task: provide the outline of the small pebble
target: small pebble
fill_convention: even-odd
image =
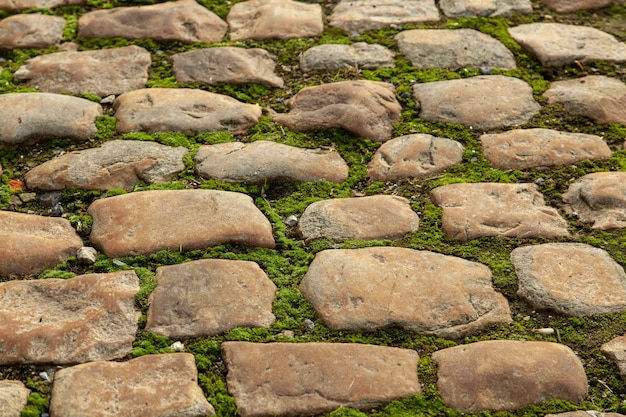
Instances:
[[[289,227],[293,227],[297,225],[298,221],[297,217],[295,215],[291,215],[285,219],[285,224]]]
[[[32,201],[36,199],[37,197],[36,193],[23,193],[19,195],[20,200],[24,203],[27,203]]]
[[[491,75],[492,73],[492,69],[488,67],[482,67],[478,70],[484,75]]]
[[[546,181],[541,177],[535,180],[535,184],[539,185],[543,183],[544,182]]]
[[[120,267],[128,265],[123,262],[116,259],[112,261],[112,264],[117,267]]]
[[[112,104],[115,100],[115,95],[109,95],[109,96],[102,98],[100,103],[103,104]]]
[[[40,203],[45,207],[51,208],[60,203],[62,198],[62,192],[58,192],[54,191],[56,192],[47,192],[40,195],[39,198]]]
[[[56,217],[61,217],[64,211],[63,207],[62,207],[61,203],[57,203],[52,209],[51,212],[51,216]]]
[[[304,319],[303,322],[303,326],[306,331],[311,331],[314,329],[315,325],[313,321],[309,319]]]
[[[546,335],[554,334],[555,332],[553,328],[541,328],[539,329],[534,329],[534,332]]]
[[[77,257],[78,261],[84,264],[91,265],[95,263],[97,256],[97,252],[95,248],[91,247],[81,247],[77,252]]]
[[[412,97],[412,96],[411,92],[404,92],[399,96],[402,98],[403,98],[407,99]]]
[[[279,332],[279,336],[286,338],[293,338],[295,335],[294,331],[290,330],[285,330],[280,333]]]
[[[47,372],[44,371],[39,373],[39,377],[44,381],[48,381],[49,379]]]
[[[170,347],[173,351],[177,352],[181,352],[184,351],[185,347],[183,343],[179,341],[175,341]]]

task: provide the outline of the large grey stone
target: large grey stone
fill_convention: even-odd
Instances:
[[[326,44],[313,47],[306,50],[302,53],[300,60],[300,66],[302,70],[306,72],[318,70],[334,70],[350,68],[365,69],[375,69],[389,67],[394,67],[393,53],[384,46],[376,44],[370,44],[363,42],[358,42],[350,45],[338,44]]]
[[[87,0],[0,0],[0,10],[6,10],[12,12],[18,12],[24,10],[33,8],[44,9],[50,8],[50,9],[63,6],[85,4]]]
[[[488,16],[496,16],[509,15],[513,13],[532,14],[532,5],[530,0],[440,0],[439,5],[446,16],[454,18],[463,17]]]
[[[589,10],[601,8],[613,5],[623,4],[625,0],[543,0],[543,2],[547,4],[547,6],[559,13],[570,13],[582,10]]]
[[[0,20],[0,50],[23,48],[44,48],[58,44],[62,41],[65,19],[61,17],[36,14],[23,14],[21,15],[14,15]]]
[[[3,417],[21,417],[23,410],[27,404],[30,391],[22,382],[14,380],[0,380],[0,409]]]

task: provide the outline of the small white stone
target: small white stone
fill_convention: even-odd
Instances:
[[[537,329],[534,329],[534,332],[539,333],[544,335],[548,335],[556,333],[554,332],[556,331],[552,328],[541,328]]]
[[[185,350],[185,347],[183,343],[179,341],[175,341],[170,347],[173,351],[177,352],[181,352]]]
[[[96,260],[97,254],[97,252],[95,248],[91,247],[81,247],[77,252],[77,258],[81,263],[88,264],[94,264]]]
[[[285,223],[288,227],[292,227],[296,226],[298,222],[298,218],[294,215],[291,215],[285,219]]]

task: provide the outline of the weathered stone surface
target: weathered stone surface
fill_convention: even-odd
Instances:
[[[477,130],[489,130],[504,127],[516,126],[528,122],[540,109],[540,105],[534,100],[531,87],[523,81],[516,78],[497,75],[488,75],[461,79],[415,84],[413,88],[414,96],[420,109],[420,118],[429,121],[455,123],[463,124]]]
[[[463,411],[474,412],[485,410],[509,410],[532,404],[537,404],[549,399],[558,399],[576,402],[580,401],[587,395],[587,379],[581,362],[570,348],[562,344],[546,342],[497,340],[473,343],[444,349],[433,353],[432,357],[438,365],[438,390],[447,406]]]
[[[582,78],[552,82],[549,89],[544,94],[550,104],[558,103],[562,104],[565,110],[571,114],[589,117],[598,123],[619,123],[626,124],[626,85],[621,80],[603,76],[587,76]]]
[[[546,206],[542,195],[535,184],[466,183],[458,183],[435,188],[430,193],[430,197],[433,202],[443,208],[442,228],[445,234],[451,238],[463,241],[486,236],[503,236],[521,238],[538,237],[555,238],[569,235],[566,222],[555,209]]]
[[[570,165],[583,160],[600,159],[605,160],[612,156],[611,150],[600,136],[577,133],[562,132],[554,130],[538,129],[518,129],[496,134],[490,134],[482,135],[479,139],[483,147],[483,153],[492,166],[501,169],[520,169],[541,168],[553,166]]]
[[[0,50],[6,49],[25,48],[44,48],[60,43],[62,39],[65,19],[61,17],[36,14],[23,14],[8,17],[0,20]]]
[[[382,195],[376,195],[367,197],[334,199],[320,201],[310,204],[303,213],[298,223],[298,229],[305,240],[327,237],[334,239],[355,239],[360,240],[397,239],[409,232],[417,230],[419,225],[419,217],[411,208],[408,200],[402,197]]]
[[[134,295],[139,289],[139,280],[134,271],[121,271],[112,273],[83,275],[68,279],[54,279],[0,282],[0,365],[25,363],[46,364],[72,364],[98,360],[109,360],[123,357],[131,351],[138,327],[137,322],[141,314],[135,307]]]
[[[570,185],[569,189],[563,196],[563,200],[569,207],[569,211],[575,213],[584,222],[593,222],[592,228],[596,229],[607,230],[626,227],[626,172],[600,172],[586,175]]]
[[[143,48],[132,45],[126,47],[86,51],[69,51],[37,56],[28,60],[14,73],[14,77],[19,80],[25,80],[28,86],[45,92],[77,94],[94,94],[102,97],[119,94],[144,87],[148,77],[148,69],[151,63],[150,53]]]
[[[176,131],[190,134],[211,131],[223,131],[235,134],[245,134],[249,128],[257,123],[261,115],[261,106],[242,103],[231,97],[197,89],[153,88],[132,91],[121,95],[115,101],[113,106],[117,120],[116,128],[119,133],[126,133],[136,131],[144,131],[150,133],[162,131]]]
[[[326,250],[317,254],[300,285],[302,293],[328,327],[335,330],[372,331],[392,326],[398,326],[409,331],[453,339],[459,339],[494,324],[512,322],[507,300],[492,288],[490,270],[484,265],[459,258],[430,252],[396,247],[373,247],[353,250]]]
[[[440,0],[439,5],[446,16],[455,18],[460,17],[489,16],[496,16],[509,15],[513,13],[529,14],[532,13],[532,5],[530,0]]]
[[[368,176],[375,181],[395,181],[410,178],[423,177],[440,173],[449,167],[461,162],[464,149],[463,145],[456,141],[424,134],[412,134],[395,138],[383,144],[376,152],[367,166]]]
[[[329,19],[330,26],[339,28],[351,34],[364,32],[373,29],[377,29],[394,24],[401,24],[439,21],[440,17],[434,0],[418,0],[409,2],[400,0],[382,0],[374,2],[366,0],[341,0],[333,9]]]
[[[201,177],[216,179],[226,182],[237,182],[260,183],[277,180],[298,181],[304,182],[322,180],[339,183],[347,180],[349,168],[347,164],[336,151],[329,150],[300,148],[268,141],[257,141],[250,143],[235,142],[201,146],[195,158],[197,172]]]
[[[232,41],[253,39],[257,40],[270,39],[288,39],[320,35],[323,31],[322,10],[320,4],[310,4],[289,0],[249,0],[232,5],[226,19],[230,28],[230,37]]]
[[[90,238],[95,247],[110,257],[115,257],[153,253],[163,249],[178,250],[193,250],[226,243],[234,243],[271,248],[275,246],[271,225],[254,204],[252,198],[244,194],[232,192],[212,190],[160,190],[133,193],[97,200],[89,206],[88,212],[93,218],[93,225]]]
[[[129,39],[152,39],[158,41],[176,41],[184,43],[205,42],[218,42],[222,40],[227,30],[227,24],[215,14],[199,4],[194,0],[177,0],[153,5],[129,7],[117,7],[110,9],[97,10],[83,14],[78,21],[78,37],[89,38],[110,38],[119,37]]]
[[[587,410],[585,411],[574,411],[555,414],[547,414],[543,417],[623,417],[623,414],[615,413],[610,412],[606,413],[594,410]]]
[[[588,10],[601,8],[615,4],[623,4],[625,0],[543,0],[547,6],[559,13],[569,13],[581,10]]]
[[[23,410],[27,403],[30,392],[22,382],[11,380],[0,380],[0,409],[2,412],[3,417],[21,417]]]
[[[511,252],[511,260],[515,268],[519,287],[517,294],[538,309],[550,309],[567,316],[587,316],[595,314],[611,313],[626,310],[626,274],[621,266],[611,258],[606,251],[585,244],[571,243],[550,243],[516,248]]]
[[[43,9],[50,8],[50,9],[62,6],[86,4],[86,0],[0,0],[0,10],[6,10],[12,12],[16,12],[33,8]]]
[[[290,112],[273,116],[274,120],[285,125],[289,128],[296,131],[306,131],[318,128],[326,128],[341,127],[356,135],[376,141],[385,141],[391,139],[393,125],[400,120],[401,106],[395,96],[395,88],[392,84],[365,80],[335,82],[304,88],[288,101]]]
[[[543,66],[560,66],[577,62],[597,61],[626,62],[626,45],[607,33],[591,27],[553,23],[533,23],[516,26],[508,29],[509,34],[526,49],[538,58]]]
[[[156,276],[158,284],[155,290],[151,293],[146,330],[172,338],[189,338],[211,336],[226,332],[238,327],[269,327],[275,320],[272,310],[272,303],[277,288],[274,284],[255,262],[217,259],[203,259],[182,264],[157,268]]]
[[[55,375],[50,406],[50,414],[56,417],[73,417],[79,415],[88,415],[94,417],[110,417],[115,415],[153,417],[175,416],[180,417],[203,417],[216,414],[213,407],[209,404],[197,382],[197,370],[194,355],[186,353],[175,353],[171,354],[147,355],[125,362],[108,362],[102,361],[79,365],[59,370]]]
[[[68,153],[39,165],[27,173],[24,178],[27,187],[31,189],[49,190],[76,189],[99,190],[105,191],[115,188],[125,189],[130,192],[142,180],[150,184],[161,183],[173,179],[176,175],[184,170],[183,156],[188,152],[188,148],[180,147],[175,148],[152,142],[148,142],[124,140],[113,140],[105,143],[100,147]]]
[[[46,269],[51,268],[66,261],[70,256],[74,256],[77,250],[84,245],[82,240],[66,219],[48,217],[5,211],[0,211],[0,259],[0,276],[6,276],[14,274],[38,274]]]
[[[422,392],[417,377],[418,354],[413,350],[358,344],[318,343],[275,343],[223,342],[222,348],[228,370],[227,381],[229,391],[235,399],[239,415],[243,417],[269,417],[279,415],[292,415],[305,416],[326,413],[340,407],[349,407],[359,409],[370,409],[391,401]]]
[[[389,67],[394,67],[393,53],[387,48],[381,45],[375,44],[368,44],[364,42],[358,42],[350,45],[338,44],[326,44],[313,47],[305,50],[300,59],[300,66],[302,70],[306,72],[318,70],[333,70],[349,68],[368,69],[375,69]]]
[[[67,138],[78,141],[85,141],[94,136],[97,131],[95,123],[96,118],[102,114],[102,107],[98,104],[85,99],[58,94],[40,93],[15,93],[0,95],[0,108],[2,108],[2,116],[0,120],[0,145],[12,145],[29,144],[44,140],[56,138]]]
[[[600,348],[603,354],[616,363],[621,378],[626,380],[626,333],[625,335],[617,337],[602,345]]]
[[[481,68],[516,69],[515,60],[512,53],[501,42],[490,36],[472,29],[460,29],[454,30],[420,29],[400,32],[395,38],[401,53],[411,61],[412,66],[420,69],[437,68],[455,69],[468,67]]]
[[[273,55],[263,49],[257,48],[248,49],[236,47],[217,47],[213,48],[199,49],[172,55],[173,69],[177,82],[181,83],[192,82],[197,82],[206,84],[225,83],[239,84],[244,83],[256,83],[265,84],[275,87],[282,87],[285,81],[274,73],[276,65]]]

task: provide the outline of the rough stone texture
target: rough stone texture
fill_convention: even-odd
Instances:
[[[17,12],[28,9],[34,8],[43,9],[50,8],[50,9],[63,6],[85,4],[87,0],[0,0],[0,10],[4,10],[12,12]]]
[[[302,416],[315,415],[329,412],[340,407],[349,407],[359,409],[370,409],[391,401],[422,392],[417,377],[418,354],[413,350],[371,345],[327,343],[275,343],[223,342],[222,349],[228,370],[227,381],[229,391],[235,399],[241,417]]]
[[[30,144],[40,141],[56,138],[67,138],[77,141],[85,141],[93,137],[97,131],[95,123],[96,118],[102,114],[102,107],[98,104],[85,99],[58,94],[40,93],[15,93],[0,95],[0,108],[2,108],[2,117],[0,117],[0,145],[11,145]]]
[[[337,183],[341,183],[347,179],[349,169],[347,164],[336,151],[320,149],[308,149],[295,147],[268,141],[257,141],[250,143],[233,142],[201,146],[195,157],[197,173],[204,178],[211,178],[226,182],[264,183],[266,181],[282,180],[307,182],[311,181],[324,180]]]
[[[36,14],[24,14],[11,16],[0,20],[0,50],[6,49],[27,48],[44,48],[61,43],[62,39],[65,19],[61,17]]]
[[[626,45],[607,33],[591,27],[553,23],[532,23],[517,26],[508,29],[509,34],[521,45],[538,58],[543,66],[561,66],[577,62],[601,61],[618,62],[626,62]]]
[[[364,80],[335,82],[304,88],[288,101],[291,111],[287,113],[274,115],[272,119],[296,131],[307,131],[318,128],[326,128],[341,127],[356,135],[376,141],[385,141],[391,139],[393,125],[400,120],[401,106],[395,96],[395,87],[390,83],[379,82]]]
[[[626,124],[626,85],[621,80],[603,76],[587,76],[582,78],[552,82],[549,89],[544,94],[549,104],[560,103],[568,113],[588,117],[599,123],[619,123]]]
[[[553,166],[570,165],[583,160],[599,159],[604,160],[612,156],[611,150],[600,136],[577,133],[562,132],[548,129],[540,129],[523,129],[513,130],[497,134],[482,135],[479,139],[482,145],[485,158],[489,160],[490,164],[495,167],[503,170],[518,169],[543,168]]]
[[[440,17],[434,0],[417,0],[408,2],[400,0],[382,0],[374,2],[366,0],[341,0],[333,9],[329,19],[330,26],[339,28],[351,34],[357,34],[395,24],[402,24],[439,21]]]
[[[387,48],[381,45],[362,42],[358,42],[350,45],[336,44],[326,44],[313,47],[305,50],[300,59],[300,66],[302,70],[306,72],[318,70],[335,70],[349,68],[367,69],[390,68],[394,67],[394,62],[393,53]]]
[[[19,80],[25,80],[28,86],[45,92],[77,94],[94,94],[102,97],[119,94],[144,87],[148,77],[148,69],[151,63],[151,57],[149,52],[143,48],[134,45],[125,47],[88,51],[69,51],[37,56],[28,60],[14,73],[14,77]]]
[[[76,189],[99,190],[105,191],[115,188],[131,191],[142,180],[149,184],[161,183],[173,179],[176,175],[184,170],[183,156],[188,152],[188,148],[180,147],[175,148],[152,142],[147,142],[124,140],[113,140],[105,143],[100,147],[68,153],[39,165],[27,173],[24,178],[27,187],[31,189],[49,190]]]
[[[600,348],[603,354],[616,363],[619,373],[622,379],[626,380],[626,333],[625,335],[617,337],[602,345]]]
[[[151,293],[146,329],[173,339],[211,336],[226,332],[238,327],[269,327],[275,320],[272,310],[272,303],[276,290],[276,286],[255,262],[217,259],[203,259],[182,264],[157,268],[156,275],[158,282],[156,289]]]
[[[587,395],[587,379],[581,362],[570,348],[561,344],[546,342],[499,340],[472,343],[444,349],[433,353],[432,357],[438,366],[438,390],[447,406],[466,412],[476,412],[484,410],[509,410],[532,404],[537,404],[549,399],[558,399],[576,402],[581,401]]]
[[[227,30],[227,24],[215,14],[199,4],[194,0],[180,0],[144,6],[126,7],[117,7],[110,9],[97,10],[83,14],[78,21],[78,37],[89,38],[112,38],[119,37],[129,39],[152,39],[156,41],[176,41],[184,43],[205,42],[221,42]]]
[[[97,200],[89,206],[88,213],[94,218],[90,238],[95,247],[110,257],[132,256],[152,253],[163,249],[178,250],[193,250],[226,243],[234,243],[271,248],[275,246],[271,224],[255,206],[251,197],[240,193],[212,190],[160,190],[133,193]]]
[[[532,5],[530,0],[440,0],[439,5],[446,16],[454,18],[461,17],[488,16],[497,16],[508,15],[514,13],[528,14],[532,13]]]
[[[558,213],[556,209],[546,206],[542,195],[535,184],[466,183],[461,183],[437,187],[430,192],[430,199],[443,209],[442,229],[447,236],[454,239],[464,241],[487,236],[503,236],[520,238],[541,237],[552,238],[568,236],[567,223]]]
[[[392,326],[398,326],[406,330],[446,338],[459,339],[494,324],[512,322],[507,300],[492,288],[490,270],[484,265],[458,258],[425,251],[391,247],[373,247],[353,250],[326,250],[317,254],[300,285],[302,293],[328,327],[335,330],[372,331]]]
[[[51,268],[66,261],[70,256],[74,256],[77,250],[84,245],[82,240],[66,219],[49,217],[5,211],[0,211],[0,259],[0,276],[6,276],[14,274],[38,274],[46,269]]]
[[[289,0],[250,0],[234,4],[231,8],[226,18],[230,29],[230,41],[244,40],[287,39],[320,35],[324,29],[322,17],[322,7],[318,4],[310,4]]]
[[[539,245],[515,248],[511,254],[511,260],[515,268],[519,287],[517,294],[538,309],[550,309],[567,316],[587,316],[596,314],[611,313],[626,310],[626,274],[621,266],[611,258],[606,251],[585,244],[571,243],[550,243]]]
[[[101,274],[90,274],[67,279],[54,279],[0,282],[0,365],[29,363],[42,364],[72,364],[98,360],[109,360],[123,357],[131,351],[138,327],[137,322],[141,314],[135,307],[135,294],[139,289],[139,280],[133,270]]]
[[[327,237],[334,239],[353,239],[362,240],[397,239],[409,232],[417,230],[419,225],[418,215],[411,209],[409,200],[398,196],[376,195],[367,197],[334,199],[320,201],[310,204],[303,213],[298,223],[298,229],[305,240]]]
[[[256,48],[247,49],[236,47],[216,47],[189,51],[172,55],[173,69],[177,82],[181,83],[192,82],[197,82],[206,84],[225,83],[239,84],[244,83],[256,83],[265,84],[275,87],[283,87],[285,81],[273,72],[276,66],[275,57],[264,49]]]
[[[119,96],[115,101],[113,106],[117,120],[116,129],[119,133],[126,133],[136,131],[144,131],[150,133],[162,131],[175,131],[190,134],[211,131],[222,131],[234,134],[245,134],[249,128],[257,123],[261,115],[261,108],[257,105],[246,104],[228,96],[197,89],[151,88],[136,90]]]
[[[563,200],[569,207],[569,211],[575,213],[584,222],[593,222],[592,228],[596,229],[607,230],[626,227],[626,172],[601,172],[585,175],[570,185],[568,190],[563,196]]]
[[[476,130],[489,130],[504,127],[516,126],[528,122],[540,109],[540,105],[534,100],[531,87],[521,79],[497,75],[489,75],[461,79],[415,84],[413,88],[414,96],[420,109],[419,117],[428,121],[453,123],[462,124]]]
[[[584,411],[574,411],[555,414],[547,414],[543,417],[624,417],[624,415],[622,414],[609,412],[607,413],[602,412],[593,410],[588,410]]]
[[[569,13],[581,10],[589,10],[601,8],[612,5],[624,4],[624,0],[542,0],[549,7],[559,13]]]
[[[198,378],[194,355],[186,353],[175,353],[171,354],[147,355],[123,363],[102,361],[79,365],[60,370],[55,375],[49,414],[56,417],[73,417],[87,415],[94,417],[134,416],[151,417],[203,417],[216,414],[213,407],[209,404],[197,382]]]
[[[385,143],[377,150],[372,159],[367,165],[368,175],[373,181],[396,181],[411,178],[418,178],[441,173],[446,169],[461,162],[464,149],[463,145],[456,141],[424,134],[412,134],[395,138]]]
[[[21,381],[10,380],[0,380],[0,409],[3,417],[21,417],[23,410],[27,403],[30,392]]]

